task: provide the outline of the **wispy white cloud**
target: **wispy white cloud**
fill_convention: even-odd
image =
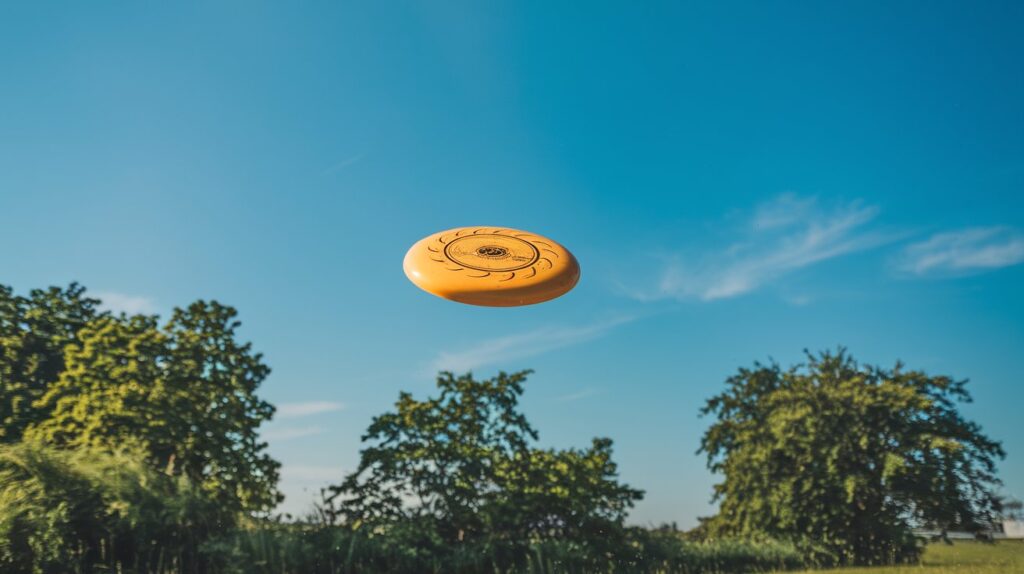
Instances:
[[[814,299],[809,295],[803,294],[794,295],[786,296],[785,300],[792,305],[797,306],[804,306],[810,304]]]
[[[155,313],[157,309],[153,300],[150,297],[130,295],[114,292],[98,292],[93,294],[97,298],[101,300],[100,309],[117,313],[125,313],[130,315],[137,314],[151,314]]]
[[[344,403],[331,401],[309,401],[311,402],[286,403],[278,405],[276,413],[277,418],[294,418],[342,410],[345,406]]]
[[[603,391],[599,389],[589,388],[580,391],[556,397],[553,400],[557,402],[573,402],[602,393]]]
[[[578,344],[601,337],[616,326],[632,321],[635,317],[622,317],[580,326],[550,326],[523,333],[508,335],[481,341],[466,350],[455,352],[442,351],[432,364],[433,371],[444,370],[456,372],[468,371],[484,365],[520,359],[545,353],[553,350]]]
[[[977,272],[1011,266],[1024,262],[1024,234],[1004,226],[970,228],[934,234],[927,240],[909,245],[903,251],[899,266],[903,270],[918,275],[947,274],[961,274]]]
[[[752,228],[756,230],[766,230],[789,226],[803,220],[812,214],[816,206],[816,197],[802,197],[790,192],[779,195],[771,201],[763,203],[757,207],[751,222]]]
[[[363,155],[361,154],[357,154],[340,161],[322,171],[324,175],[329,175],[340,171],[356,163],[362,159]]]
[[[322,427],[308,426],[306,427],[295,427],[271,428],[266,430],[261,433],[262,438],[268,440],[288,440],[321,434],[325,431]]]
[[[734,297],[753,291],[785,275],[827,260],[873,248],[896,239],[895,235],[874,231],[870,225],[879,210],[856,201],[825,208],[814,198],[806,198],[790,194],[784,194],[756,208],[746,224],[737,232],[738,240],[728,245],[708,252],[696,259],[673,258],[664,268],[655,289],[632,293],[637,299],[646,300],[673,298],[709,301]]]

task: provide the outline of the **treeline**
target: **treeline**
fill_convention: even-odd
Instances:
[[[643,492],[618,482],[609,439],[595,439],[587,449],[537,449],[537,434],[517,407],[527,373],[501,374],[487,381],[443,373],[438,379],[438,395],[420,401],[401,393],[394,411],[377,416],[368,429],[359,469],[327,491],[315,514],[297,522],[284,522],[270,513],[278,501],[278,463],[269,457],[256,429],[273,416],[274,408],[256,395],[270,370],[249,344],[238,341],[236,310],[215,302],[199,301],[173,312],[162,325],[157,317],[108,313],[77,284],[19,295],[0,285],[0,570],[7,572],[282,572],[673,571],[700,572],[784,568],[802,563],[792,546],[772,543],[686,543],[675,533],[625,527],[624,518]]]
[[[19,295],[0,285],[0,571],[15,573],[132,573],[567,572],[755,572],[817,566],[913,562],[921,551],[910,527],[983,529],[999,511],[994,463],[1003,450],[957,412],[956,403],[970,399],[963,382],[913,371],[861,366],[843,352],[808,355],[808,363],[784,370],[775,364],[740,370],[703,409],[716,418],[700,442],[710,468],[725,479],[714,489],[721,511],[690,533],[625,526],[626,515],[644,493],[619,481],[610,438],[596,438],[582,449],[543,449],[536,446],[538,434],[518,408],[528,370],[481,380],[441,372],[434,395],[421,400],[402,392],[392,410],[375,417],[366,432],[359,468],[326,490],[311,515],[292,522],[275,515],[279,464],[268,455],[257,428],[275,412],[256,392],[270,371],[250,344],[238,341],[236,310],[215,302],[197,301],[160,323],[157,317],[108,313],[77,284]]]

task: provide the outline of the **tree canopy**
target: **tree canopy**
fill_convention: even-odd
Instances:
[[[18,441],[28,426],[46,417],[45,411],[34,404],[59,377],[64,370],[64,348],[76,340],[78,332],[91,321],[110,314],[98,311],[99,300],[86,296],[84,287],[73,283],[66,288],[55,287],[31,290],[28,296],[16,295],[11,287],[0,285],[0,444]]]
[[[809,362],[784,370],[776,363],[744,368],[726,381],[726,390],[708,400],[701,413],[717,417],[700,442],[710,469],[725,477],[714,489],[720,512],[705,524],[713,532],[747,535],[758,534],[807,540],[843,563],[885,563],[909,559],[918,555],[910,527],[918,525],[949,529],[977,530],[987,525],[997,510],[995,460],[1005,455],[999,443],[986,437],[979,426],[960,415],[957,404],[971,400],[963,381],[906,369],[899,363],[892,370],[860,365],[843,350],[807,356]]]
[[[547,450],[531,446],[538,436],[517,407],[528,370],[476,382],[471,375],[456,376],[443,372],[436,381],[440,396],[420,401],[402,392],[394,410],[376,417],[362,439],[370,444],[362,453],[359,467],[339,485],[330,488],[329,500],[335,518],[352,527],[386,531],[402,524],[414,524],[422,536],[442,545],[476,542],[499,545],[549,539],[567,539],[598,544],[613,542],[627,511],[643,493],[618,482],[609,439],[594,439],[589,449]]]
[[[257,433],[258,426],[271,418],[275,409],[256,395],[256,390],[270,372],[259,353],[237,340],[237,311],[216,301],[198,301],[185,308],[175,308],[169,320],[161,327],[156,316],[115,314],[98,311],[99,301],[86,296],[83,288],[74,283],[66,289],[35,290],[27,297],[15,296],[9,288],[0,286],[0,441],[13,442],[23,438],[59,446],[117,449],[130,445],[146,453],[153,468],[172,474],[186,476],[226,508],[249,511],[270,510],[281,498],[276,489],[279,464],[269,456]]]

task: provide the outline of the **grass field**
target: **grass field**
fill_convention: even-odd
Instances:
[[[896,567],[862,568],[850,568],[838,570],[812,571],[816,574],[996,574],[1024,574],[1024,541],[1003,541],[992,544],[965,541],[948,545],[940,543],[928,545],[921,565]]]

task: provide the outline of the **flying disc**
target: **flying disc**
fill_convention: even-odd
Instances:
[[[466,304],[500,307],[520,306],[544,302],[563,295],[575,286],[580,276],[580,268],[574,256],[565,248],[551,239],[525,231],[495,227],[463,227],[440,232],[422,239],[413,245],[406,254],[403,265],[406,275],[416,286],[436,296]]]

